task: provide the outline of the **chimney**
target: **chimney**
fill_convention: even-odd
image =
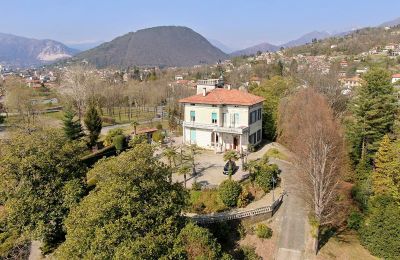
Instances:
[[[206,96],[206,88],[203,88],[203,96]]]

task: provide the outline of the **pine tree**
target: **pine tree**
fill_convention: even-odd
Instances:
[[[395,185],[393,179],[392,180],[393,174],[393,168],[394,164],[391,142],[388,136],[385,135],[380,144],[380,146],[376,155],[375,162],[375,168],[371,176],[372,180],[372,187],[374,196],[383,195],[393,195],[395,190]]]
[[[393,87],[390,81],[390,73],[382,69],[373,69],[364,76],[364,83],[358,88],[356,97],[352,105],[354,120],[348,127],[348,137],[351,144],[351,152],[353,161],[357,163],[360,158],[362,149],[364,146],[367,158],[372,158],[375,153],[378,149],[380,141],[385,134],[392,132],[397,109],[397,105]]]
[[[92,148],[95,145],[98,138],[100,134],[102,126],[102,120],[96,107],[94,103],[95,102],[90,102],[89,106],[86,112],[84,120],[85,125],[89,133],[88,138],[89,136],[89,144]]]
[[[64,113],[64,117],[63,122],[64,126],[63,127],[64,133],[67,138],[71,140],[76,140],[84,136],[83,130],[81,125],[78,119],[74,121],[75,114],[71,109],[67,109]]]

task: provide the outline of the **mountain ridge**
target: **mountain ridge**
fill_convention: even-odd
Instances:
[[[29,66],[47,64],[62,59],[71,57],[80,51],[67,47],[64,43],[49,39],[37,39],[24,37],[6,33],[0,33],[0,63],[12,66],[28,67]]]
[[[212,63],[228,58],[228,55],[213,45],[204,37],[190,28],[182,26],[159,26],[142,29],[119,36],[112,40],[102,44],[92,49],[80,53],[72,59],[75,60],[85,60],[101,68],[109,66],[125,67],[136,66],[158,66],[162,67],[166,66],[175,67],[191,66],[199,64]]]

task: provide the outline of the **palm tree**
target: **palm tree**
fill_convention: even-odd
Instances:
[[[189,174],[191,170],[192,170],[190,165],[181,165],[179,169],[178,170],[178,174],[183,175],[184,179],[184,186],[186,189],[187,176],[188,172]]]
[[[198,146],[195,144],[193,144],[189,146],[190,151],[190,155],[188,157],[188,161],[190,161],[192,166],[192,174],[195,175],[196,175],[196,170],[195,165],[196,167],[195,158],[197,154],[199,154],[202,149]]]
[[[234,168],[233,162],[238,160],[239,158],[239,154],[234,150],[229,150],[225,152],[223,156],[224,161],[228,161],[229,165],[229,177],[231,177],[233,170],[233,166]]]
[[[164,156],[167,158],[169,167],[170,167],[170,174],[169,179],[171,183],[172,181],[172,170],[173,170],[172,166],[173,164],[175,168],[176,166],[176,160],[177,154],[176,150],[172,147],[168,147],[164,150],[163,155]]]
[[[256,160],[250,160],[246,165],[246,167],[249,173],[249,177],[252,184],[253,186],[255,178],[255,174],[258,169],[259,166],[259,162]]]

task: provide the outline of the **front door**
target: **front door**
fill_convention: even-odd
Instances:
[[[190,142],[191,144],[195,144],[196,142],[196,130],[194,129],[190,129]]]
[[[235,135],[235,137],[233,137],[233,149],[236,150],[237,150],[238,143],[238,139]]]

